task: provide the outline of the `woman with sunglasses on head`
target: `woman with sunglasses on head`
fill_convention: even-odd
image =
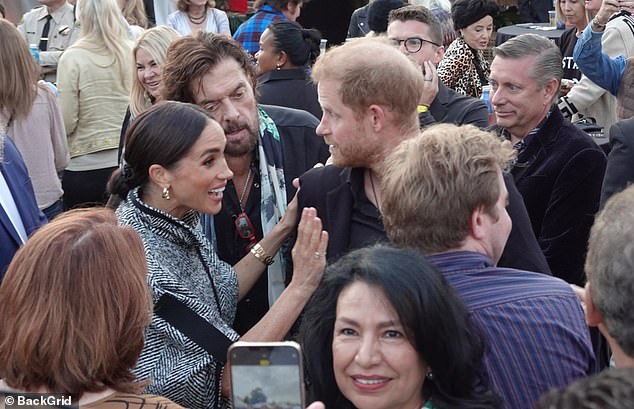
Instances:
[[[232,327],[238,300],[248,292],[295,226],[297,216],[296,200],[290,203],[286,213],[270,233],[252,246],[250,251],[233,267],[221,261],[200,228],[200,213],[216,214],[221,210],[224,188],[233,175],[225,160],[224,153],[226,139],[222,129],[201,107],[177,102],[162,102],[145,111],[131,124],[126,140],[122,168],[114,173],[109,183],[109,191],[124,200],[116,210],[120,223],[131,226],[140,234],[145,247],[149,273],[148,280],[157,310],[145,335],[146,343],[136,369],[136,374],[153,380],[147,392],[163,395],[188,408],[224,407],[227,402],[221,397],[221,391],[228,397],[228,376],[223,370],[227,346],[240,337]],[[314,209],[303,209],[293,254],[294,268],[292,280],[264,317],[240,339],[247,341],[280,341],[289,331],[318,284],[324,268],[327,234],[321,230],[321,223]]]
[[[490,388],[483,366],[483,344],[465,306],[439,272],[417,252],[380,245],[353,251],[328,268],[323,280],[306,308],[300,331],[308,383],[309,397],[324,402],[326,408],[347,409],[493,409],[500,407],[500,399]]]
[[[498,7],[495,0],[456,0],[452,6],[452,16],[454,28],[457,32],[458,36],[447,49],[442,59],[438,65],[438,77],[445,85],[461,94],[479,98],[482,93],[482,87],[488,84],[488,79],[490,72],[489,64],[486,60],[483,51],[488,48],[489,41],[493,30],[493,18],[497,15]]]
[[[316,86],[310,78],[309,70],[320,53],[320,46],[321,34],[316,29],[304,29],[298,23],[289,21],[282,21],[269,24],[260,38],[260,49],[255,55],[258,70],[257,87],[260,103],[300,109],[310,112],[318,118],[322,117],[322,111],[318,102]]]

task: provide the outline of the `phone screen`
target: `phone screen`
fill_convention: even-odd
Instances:
[[[272,343],[268,345],[261,343],[249,345],[248,343],[238,343],[231,348],[229,354],[231,369],[232,397],[234,409],[259,408],[304,409],[301,359],[301,353],[298,345],[294,343]]]

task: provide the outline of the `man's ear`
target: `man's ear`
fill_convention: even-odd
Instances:
[[[443,46],[439,46],[441,47],[436,47],[436,49],[434,51],[434,61],[432,61],[434,64],[434,66],[438,66],[439,63],[442,59],[444,55],[445,49]]]
[[[559,84],[557,80],[553,78],[549,81],[548,81],[544,87],[545,99],[546,100],[548,105],[550,105],[552,100],[559,90]]]
[[[586,321],[588,326],[592,326],[597,327],[604,322],[603,316],[594,303],[592,298],[591,291],[591,284],[587,282],[586,286],[585,297],[585,307]]]
[[[150,181],[162,187],[169,187],[172,182],[171,173],[161,166],[162,165],[154,164],[149,167],[148,173]]]
[[[367,112],[368,118],[373,131],[378,132],[382,130],[386,126],[387,114],[384,107],[380,105],[374,104],[368,107]]]
[[[487,234],[486,224],[484,223],[486,214],[485,210],[483,206],[480,206],[472,212],[470,220],[470,227],[471,235],[476,239],[480,240],[486,238]]]

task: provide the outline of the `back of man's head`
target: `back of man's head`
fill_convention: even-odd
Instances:
[[[191,103],[195,103],[194,91],[200,84],[201,78],[222,61],[228,58],[234,59],[242,69],[245,75],[255,90],[255,69],[250,57],[236,41],[222,34],[202,32],[195,36],[185,36],[174,41],[167,50],[165,61],[162,67],[162,99]],[[217,81],[223,81],[219,77]]]
[[[559,84],[563,75],[562,60],[562,56],[558,47],[554,42],[543,36],[535,34],[524,34],[510,39],[501,45],[494,48],[494,58],[519,59],[527,57],[535,57],[530,69],[529,76],[541,87],[545,86],[551,80],[555,78]]]
[[[603,321],[611,337],[615,340],[626,355],[634,359],[634,185],[612,196],[596,219],[590,234],[585,268],[587,276],[591,298],[594,305],[603,316]]]
[[[536,409],[593,409],[597,408],[606,409],[629,409],[634,407],[634,368],[614,368],[605,370],[601,373],[575,382],[562,390],[552,390],[543,395],[537,404]]]
[[[448,124],[441,124],[429,128],[416,137],[403,141],[386,160],[381,191],[381,211],[387,236],[397,245],[417,248],[425,254],[432,254],[459,248],[470,233],[470,221],[473,213],[477,208],[482,208],[497,219],[494,207],[500,196],[499,171],[507,167],[514,154],[511,144],[471,125],[459,126]]]
[[[428,33],[432,41],[438,44],[442,44],[443,40],[443,36],[442,25],[436,16],[427,8],[417,5],[411,5],[390,11],[388,18],[388,25],[394,21],[402,21],[400,22],[415,21],[428,25]]]
[[[313,68],[312,77],[317,84],[323,81],[333,81],[339,83],[339,96],[343,103],[359,115],[363,114],[369,106],[376,104],[384,107],[393,114],[393,122],[405,130],[416,129],[418,125],[416,108],[423,91],[423,77],[415,64],[385,40],[380,38],[360,38],[351,40],[340,46],[332,48],[318,58]]]

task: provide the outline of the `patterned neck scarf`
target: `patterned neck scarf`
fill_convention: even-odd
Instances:
[[[286,213],[287,203],[286,190],[283,167],[283,160],[281,140],[278,130],[274,122],[262,108],[258,107],[259,124],[258,153],[259,168],[261,180],[261,207],[260,205],[262,229],[264,235],[270,232],[280,219]],[[285,287],[284,279],[285,263],[282,251],[278,251],[274,257],[274,263],[268,267],[268,297],[270,306],[276,301]]]

